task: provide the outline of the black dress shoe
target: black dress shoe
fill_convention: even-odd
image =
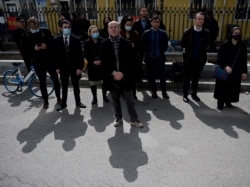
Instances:
[[[226,102],[226,107],[229,108],[233,108],[234,107],[230,102]]]
[[[218,110],[223,110],[224,106],[223,104],[218,104],[217,107]]]
[[[60,105],[61,103],[61,99],[59,98],[57,98],[57,104]]]
[[[86,104],[85,106],[84,104],[80,102],[81,103],[78,103],[75,105],[81,108],[86,108]]]
[[[97,104],[97,100],[98,99],[94,98],[91,103],[93,105]]]
[[[110,102],[108,98],[106,96],[104,97],[103,98],[103,99],[105,103],[109,103]]]
[[[59,105],[57,109],[56,110],[56,111],[60,111],[68,106],[66,105]]]
[[[152,96],[153,99],[155,99],[159,96],[155,93],[153,93]]]
[[[184,102],[187,103],[189,102],[189,98],[186,96],[184,96],[183,99]]]
[[[198,102],[201,101],[199,97],[195,94],[192,94],[191,96],[193,100],[198,101]]]
[[[169,99],[169,95],[167,93],[163,93],[165,94],[162,94],[163,98],[165,99]]]
[[[48,109],[49,105],[49,103],[48,102],[44,102],[43,107],[43,109]]]

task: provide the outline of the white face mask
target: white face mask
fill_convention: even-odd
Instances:
[[[63,30],[63,34],[66,35],[70,35],[71,31],[71,29],[69,28],[64,28]]]
[[[132,26],[126,26],[125,24],[125,30],[128,31],[132,30]]]
[[[39,28],[35,29],[30,29],[31,33],[38,33],[39,32]]]

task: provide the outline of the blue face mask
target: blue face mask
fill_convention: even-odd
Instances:
[[[39,32],[39,28],[35,29],[30,29],[31,33],[38,33]]]
[[[133,26],[126,26],[125,24],[125,30],[127,31],[131,31],[132,27]]]
[[[97,39],[99,37],[99,33],[97,32],[92,34],[91,35],[92,39]]]
[[[63,30],[63,34],[66,35],[70,35],[71,33],[71,29],[69,28],[64,28]]]

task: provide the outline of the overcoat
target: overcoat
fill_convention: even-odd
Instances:
[[[119,70],[117,68],[115,51],[113,47],[113,43],[111,42],[110,38],[107,38],[102,42],[101,47],[101,60],[103,64],[104,70],[104,86],[109,90],[133,90],[134,85],[135,81],[135,70],[136,72],[135,64],[133,56],[133,51],[132,46],[130,41],[122,37],[121,37],[119,41],[119,50],[118,54],[119,62]],[[112,76],[113,71],[118,71],[122,72],[124,76],[121,81],[115,81],[113,75]]]
[[[239,54],[235,64],[232,69],[232,74],[229,74],[229,78],[228,81],[224,82],[225,81],[216,80],[214,95],[214,98],[222,100],[226,102],[238,102],[239,100],[240,89],[241,81],[241,76],[243,73],[247,74],[247,52],[246,45],[241,41],[237,41],[239,42],[235,45],[230,41],[226,41],[226,42],[222,44],[218,52],[218,63],[223,69],[227,66],[231,67],[238,52],[239,50]]]

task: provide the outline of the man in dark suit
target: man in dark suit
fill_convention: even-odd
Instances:
[[[79,80],[80,80],[82,74],[83,64],[83,55],[80,40],[79,38],[71,34],[71,24],[68,20],[63,20],[61,23],[61,29],[62,33],[53,40],[54,57],[54,61],[57,62],[57,68],[56,70],[60,75],[62,86],[62,98],[60,106],[57,108],[57,112],[67,107],[68,83],[69,85],[69,76],[71,77],[71,81],[73,86],[76,105],[77,106],[81,108],[86,108],[86,106],[85,105],[81,103],[80,96]]]
[[[121,37],[119,33],[120,33],[120,27],[118,21],[110,21],[108,27],[109,37],[104,40],[101,45],[101,59],[104,69],[105,78],[104,79],[104,85],[110,91],[112,98],[115,111],[115,116],[116,118],[114,126],[117,127],[123,124],[122,117],[122,112],[120,98],[122,94],[127,104],[127,109],[131,120],[130,125],[136,127],[141,128],[144,126],[138,120],[137,112],[136,112],[133,99],[133,91],[135,79],[135,70],[134,66],[135,62],[133,58],[133,49],[131,43],[127,40]]]
[[[135,21],[134,24],[134,30],[136,30],[139,34],[139,35],[141,38],[143,33],[146,29],[147,30],[151,28],[151,25],[150,21],[148,17],[148,11],[147,7],[143,6],[142,8],[141,6],[140,12],[140,16],[139,20]]]
[[[187,103],[189,100],[188,96],[189,92],[190,82],[192,82],[192,92],[191,96],[194,100],[199,102],[201,100],[200,99],[197,95],[198,85],[199,79],[202,72],[205,64],[207,60],[207,52],[206,54],[209,44],[210,38],[209,31],[205,28],[203,26],[205,15],[201,12],[197,12],[194,16],[194,25],[185,31],[182,38],[181,43],[182,48],[183,50],[184,70],[183,93],[183,101]]]

